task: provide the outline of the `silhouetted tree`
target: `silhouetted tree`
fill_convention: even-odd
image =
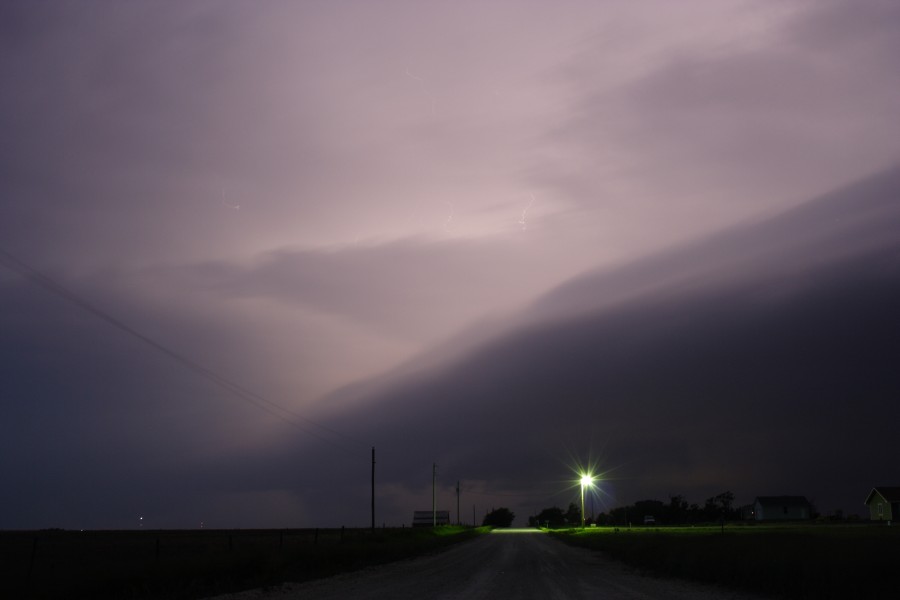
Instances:
[[[560,527],[565,524],[565,516],[561,508],[554,506],[555,507],[545,508],[537,515],[529,518],[529,525],[534,526]]]
[[[731,491],[726,491],[714,497],[721,507],[723,511],[726,515],[731,512],[734,499],[734,495]]]
[[[667,511],[666,521],[670,523],[684,523],[687,519],[689,508],[688,502],[680,495],[676,495],[674,496],[670,496],[670,500]]]
[[[610,511],[610,523],[614,525],[627,525],[629,521],[629,514],[635,514],[633,506],[616,507]]]
[[[574,503],[570,503],[568,508],[564,516],[566,523],[573,526],[576,525],[580,526],[581,522],[581,513],[580,509],[578,505]]]
[[[644,500],[636,502],[632,505],[616,507],[610,511],[603,521],[606,525],[625,526],[642,523],[643,517],[650,515],[654,516],[658,523],[694,523],[706,521],[713,521],[717,522],[723,519],[730,520],[740,518],[740,510],[734,507],[734,494],[728,490],[707,499],[702,507],[695,503],[689,504],[682,495],[669,496],[669,504],[656,500]]]
[[[601,512],[596,517],[594,520],[595,523],[601,526],[606,526],[612,523],[611,515]]]
[[[501,507],[493,510],[484,517],[483,526],[502,527],[509,527],[512,523],[515,517],[515,515],[507,508]]]
[[[735,518],[735,512],[732,508],[734,500],[734,495],[731,491],[726,491],[706,500],[703,511],[705,519],[713,520],[717,520]]]

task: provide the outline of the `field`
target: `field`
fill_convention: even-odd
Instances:
[[[0,532],[0,576],[3,582],[3,597],[28,599],[63,598],[154,598],[191,599],[238,590],[277,584],[287,581],[303,581],[426,553],[474,537],[481,529],[443,527],[436,529],[366,529],[119,531],[20,531]]]
[[[900,557],[900,527],[854,524],[754,525],[676,527],[594,528],[557,532],[560,539],[572,544],[599,550],[614,558],[653,574],[689,578],[784,598],[835,599],[900,597],[900,578],[897,568]]]

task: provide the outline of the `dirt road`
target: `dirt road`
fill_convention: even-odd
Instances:
[[[248,600],[361,599],[369,600],[440,599],[578,599],[703,600],[723,599],[738,600],[759,600],[761,597],[683,581],[643,576],[631,569],[588,550],[572,547],[534,530],[506,530],[496,532],[452,547],[446,552],[302,584],[290,584],[268,591],[257,590],[219,597],[215,600]]]

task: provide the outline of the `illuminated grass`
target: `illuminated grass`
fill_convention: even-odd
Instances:
[[[498,534],[508,535],[509,534],[540,534],[545,532],[545,530],[533,528],[499,528],[491,531],[491,533]]]
[[[564,541],[604,552],[614,558],[656,574],[693,579],[790,598],[844,598],[900,597],[900,580],[895,576],[897,559],[900,554],[900,528],[859,525],[752,525],[718,527],[675,527],[595,528],[584,531],[570,530],[556,534]]]

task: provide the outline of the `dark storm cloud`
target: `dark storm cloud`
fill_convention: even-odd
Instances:
[[[897,306],[900,294],[900,172],[896,169],[810,203],[778,219],[728,232],[707,243],[635,264],[636,279],[675,276],[647,294],[640,289],[627,301],[569,318],[551,309],[564,296],[575,296],[574,305],[604,305],[603,289],[619,289],[623,274],[594,275],[565,286],[539,307],[557,319],[522,327],[487,344],[433,374],[399,381],[354,418],[356,436],[371,435],[401,462],[401,466],[385,466],[390,476],[408,482],[402,472],[422,462],[420,449],[431,448],[432,456],[452,477],[491,482],[496,488],[554,492],[545,482],[566,472],[559,459],[570,449],[602,448],[605,468],[616,467],[607,486],[619,502],[682,493],[697,501],[724,489],[733,489],[744,502],[759,494],[798,493],[817,498],[823,511],[840,507],[856,513],[868,487],[892,474],[890,465],[869,460],[871,456],[893,456],[898,450],[891,425],[900,415],[895,400],[900,389]],[[678,278],[678,272],[695,273],[700,261],[711,266],[696,277]],[[531,499],[508,500],[531,510]]]
[[[865,255],[874,248],[891,245],[896,239],[896,232],[889,226],[873,227],[878,223],[892,223],[896,213],[896,173],[895,169],[829,194],[772,218],[762,220],[754,227],[733,228],[685,245],[676,253],[661,253],[618,269],[600,269],[595,277],[579,277],[547,293],[531,311],[533,318],[556,316],[563,318],[616,305],[637,297],[671,293],[678,289],[694,290],[726,285],[760,286],[759,294],[776,294],[779,290],[802,289],[809,268]],[[848,198],[864,197],[865,201],[853,206]],[[780,284],[776,287],[770,286],[775,277]],[[761,286],[763,280],[770,284]]]

